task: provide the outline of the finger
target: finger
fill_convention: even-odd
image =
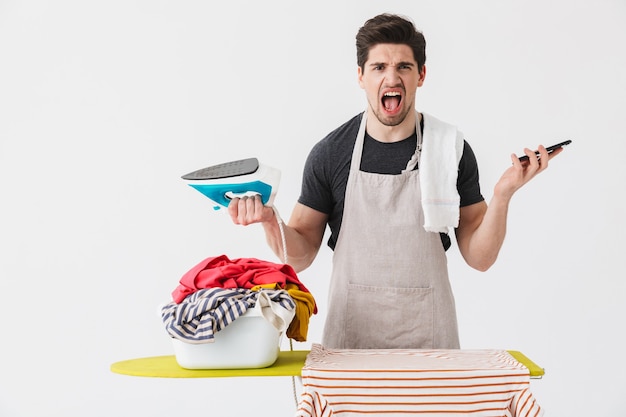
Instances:
[[[539,171],[541,171],[545,170],[548,166],[548,162],[550,158],[548,153],[546,149],[543,145],[539,145],[538,148],[539,156],[538,154],[537,159],[539,166]]]
[[[256,196],[251,196],[253,197],[245,197],[246,205],[246,220],[250,223],[254,222],[257,218],[257,207]]]
[[[233,198],[229,203],[228,208],[228,212],[231,219],[235,224],[239,223],[238,219],[239,207],[239,198]]]
[[[528,158],[528,166],[534,169],[538,169],[539,167],[538,155],[533,151],[528,148],[524,148],[524,153]]]
[[[260,195],[255,195],[253,196],[247,196],[243,198],[245,201],[245,212],[244,221],[248,224],[259,222],[263,220],[262,216],[263,216],[264,205],[263,204]]]
[[[243,225],[247,225],[251,222],[248,220],[249,216],[249,204],[248,199],[247,197],[243,197],[238,199],[238,211],[237,215],[238,223]]]
[[[532,158],[527,154],[525,154],[526,158],[521,159],[515,154],[511,154],[511,158],[514,166],[515,167],[520,170],[524,169],[530,165],[530,163],[529,159]],[[533,155],[532,157],[534,157],[534,153]]]
[[[254,201],[255,217],[260,220],[262,218],[263,212],[265,207],[262,201],[262,199],[260,195],[255,195],[253,198]]]

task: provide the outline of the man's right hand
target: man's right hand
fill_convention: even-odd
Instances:
[[[271,221],[274,217],[274,211],[272,207],[264,206],[259,195],[251,196],[233,198],[229,204],[228,208],[228,212],[232,220],[235,224],[246,225]]]

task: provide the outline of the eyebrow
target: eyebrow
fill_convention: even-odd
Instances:
[[[408,61],[402,61],[395,65],[398,66],[408,66],[415,67],[416,65],[415,63]],[[390,66],[390,65],[384,62],[374,62],[368,65],[371,67],[382,66]]]

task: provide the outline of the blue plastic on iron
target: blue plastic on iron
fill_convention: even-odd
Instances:
[[[250,193],[259,194],[264,205],[268,203],[272,194],[272,186],[260,181],[254,181],[252,182],[231,184],[188,184],[194,188],[214,202],[220,204],[213,208],[218,211],[221,207],[228,207],[231,200],[230,196],[244,195]]]

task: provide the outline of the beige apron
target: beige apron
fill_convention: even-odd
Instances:
[[[448,277],[446,256],[439,234],[425,231],[418,170],[412,170],[419,159],[421,144],[421,131],[417,114],[418,146],[405,171],[398,175],[387,175],[362,172],[360,166],[366,123],[365,111],[356,139],[347,184],[342,224],[333,256],[333,269],[329,291],[329,305],[323,336],[323,345],[329,348],[349,349],[404,348],[459,348],[455,304]]]

